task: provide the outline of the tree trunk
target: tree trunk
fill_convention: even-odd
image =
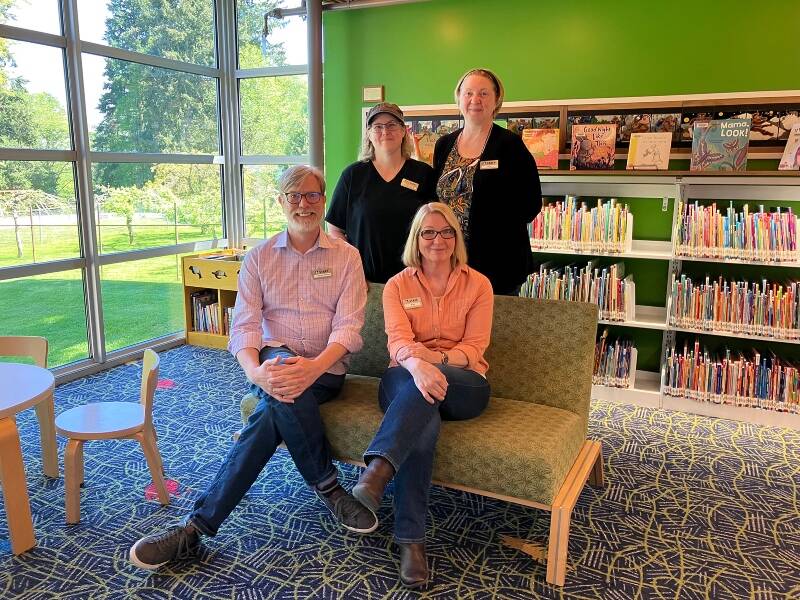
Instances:
[[[126,216],[126,225],[128,230],[129,240],[129,245],[133,245],[134,241],[133,231],[132,226],[132,221],[133,217],[131,216]]]
[[[20,227],[18,223],[18,215],[13,212],[12,216],[14,223],[14,228],[15,236],[17,247],[17,258],[23,258],[23,245]]]

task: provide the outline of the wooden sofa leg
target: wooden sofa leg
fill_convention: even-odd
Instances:
[[[598,441],[599,450],[589,476],[589,484],[593,487],[604,487],[603,456],[602,443]]]
[[[563,586],[565,582],[568,543],[571,512],[562,507],[553,507],[551,511],[551,521],[548,547],[546,580],[548,584],[559,586]]]

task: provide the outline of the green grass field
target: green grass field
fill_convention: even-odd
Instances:
[[[101,288],[106,348],[111,351],[183,329],[183,299],[179,257],[175,255],[109,265],[101,267]],[[50,341],[49,365],[57,366],[88,357],[88,346],[82,270],[75,270],[19,279],[0,281],[0,299],[5,317],[0,324],[0,335],[42,335]],[[104,253],[175,244],[175,227],[165,225],[134,227],[134,244],[130,246],[125,226],[103,227],[100,235]],[[77,226],[50,227],[33,227],[36,262],[80,256]],[[1,226],[0,231],[0,267],[32,263],[31,227],[23,229],[24,255],[18,260],[13,227]],[[178,232],[179,242],[209,239],[213,234],[202,232],[200,227],[180,226]]]

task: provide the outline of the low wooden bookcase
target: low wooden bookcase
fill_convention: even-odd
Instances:
[[[221,329],[224,322],[224,315],[227,308],[234,306],[236,300],[238,276],[244,251],[235,249],[225,249],[182,257],[182,267],[186,340],[188,344],[221,349],[227,349],[229,335],[220,333],[216,334],[196,330],[191,298],[194,293],[208,290],[217,294],[216,317]]]

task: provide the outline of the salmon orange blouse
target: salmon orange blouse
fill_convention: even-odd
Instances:
[[[415,342],[420,342],[433,351],[460,350],[468,360],[467,368],[485,376],[488,366],[484,354],[490,339],[493,309],[493,290],[487,277],[466,265],[461,265],[451,272],[443,297],[436,299],[421,268],[408,267],[394,276],[386,283],[383,293],[383,307],[390,359],[390,366],[399,366],[396,357],[400,349]]]

